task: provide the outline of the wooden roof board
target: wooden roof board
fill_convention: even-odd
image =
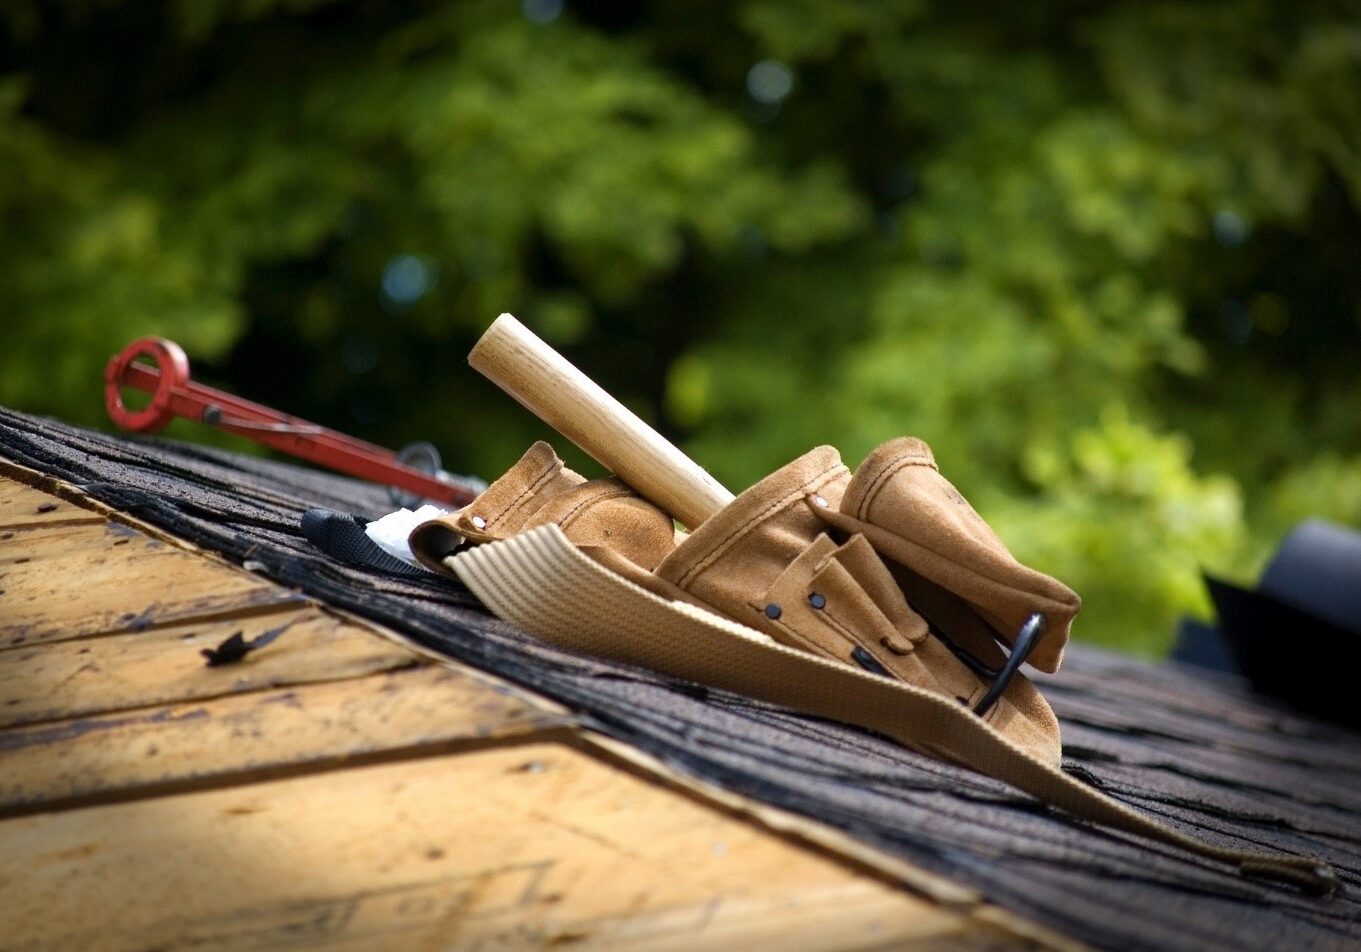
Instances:
[[[576,711],[589,724],[688,775],[839,828],[864,842],[982,893],[987,899],[1085,943],[1120,948],[1340,947],[1361,941],[1361,832],[1361,737],[1311,720],[1250,694],[1242,683],[1076,647],[1060,675],[1041,681],[1065,726],[1067,770],[1194,833],[1227,843],[1322,855],[1333,862],[1348,890],[1340,897],[1322,901],[1245,879],[1210,861],[1073,822],[996,781],[915,755],[875,736],[594,659],[578,658],[537,643],[481,612],[467,593],[440,579],[399,579],[338,565],[309,547],[296,530],[300,511],[312,505],[372,515],[388,507],[381,491],[331,476],[199,449],[110,437],[0,411],[0,455],[82,486],[90,495],[150,521],[333,604],[385,622],[432,649],[530,686]]]
[[[143,619],[147,585],[88,586],[89,571],[136,582],[138,546],[156,543],[163,593],[229,576],[280,589],[157,530],[64,500],[5,478],[16,469],[0,459],[0,517],[14,532],[0,546],[11,563],[74,520],[109,530],[47,549],[37,563],[80,555],[92,569],[27,575],[0,593],[0,633],[28,629],[5,608],[25,604],[41,577],[41,601],[123,623],[59,639],[0,646],[0,949],[524,947],[567,943],[578,947],[720,949],[739,944],[807,950],[890,944],[1017,945],[1042,932],[977,902],[945,904],[911,894],[844,853],[819,851],[717,801],[671,786],[666,771],[599,748],[570,711],[450,660],[434,663],[375,628],[299,595],[263,610],[250,587],[197,621]],[[253,639],[269,631],[288,634],[240,665],[205,667],[201,652],[235,633]]]

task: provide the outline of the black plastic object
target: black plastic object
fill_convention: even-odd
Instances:
[[[1012,649],[1005,662],[998,668],[993,668],[955,642],[942,632],[933,628],[935,634],[957,658],[976,675],[989,684],[989,689],[975,707],[974,712],[983,717],[1004,693],[1011,681],[1039,642],[1045,630],[1046,623],[1042,614],[1034,613],[1024,621],[1012,643]]]
[[[852,649],[851,658],[864,669],[874,674],[891,678],[892,674],[869,652],[862,646],[857,645]]]
[[[1171,659],[1178,662],[1220,672],[1234,673],[1238,671],[1237,663],[1220,632],[1213,622],[1183,616],[1178,623],[1176,639],[1171,652]]]
[[[1254,591],[1206,575],[1206,583],[1218,613],[1220,631],[1237,666],[1258,691],[1278,698],[1303,711],[1354,727],[1361,727],[1361,709],[1356,696],[1357,672],[1361,670],[1361,533],[1320,521],[1308,521],[1296,527],[1284,541]]]
[[[1287,536],[1266,569],[1258,585],[1258,591],[1289,603],[1361,638],[1361,532],[1319,520],[1310,520],[1301,523]]]
[[[291,621],[266,631],[250,641],[245,640],[243,631],[237,630],[214,649],[202,649],[200,653],[205,658],[207,667],[216,667],[238,663],[251,653],[270,644],[296,622]]]
[[[320,550],[346,564],[361,566],[400,576],[419,576],[427,573],[401,560],[380,548],[365,532],[366,520],[358,516],[321,509],[312,509],[303,514],[300,523],[301,534]]]

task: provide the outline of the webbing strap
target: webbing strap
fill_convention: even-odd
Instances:
[[[337,560],[347,564],[363,566],[392,574],[413,577],[425,574],[425,570],[402,561],[379,547],[365,532],[366,521],[362,517],[320,509],[313,509],[304,513],[301,520],[301,532],[312,544]]]
[[[602,566],[574,547],[556,525],[546,525],[503,541],[475,547],[446,559],[446,564],[495,614],[560,647],[629,663],[668,675],[877,731],[909,747],[987,774],[1078,817],[1104,826],[1156,840],[1235,866],[1242,874],[1285,882],[1315,894],[1330,894],[1339,887],[1334,871],[1320,859],[1223,848],[1182,833],[1092,788],[1020,748],[975,715],[942,696],[773,643],[757,633],[716,614],[654,595]]]

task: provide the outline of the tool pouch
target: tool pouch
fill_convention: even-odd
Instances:
[[[1027,579],[1040,575],[1016,563],[986,525],[938,475],[924,443],[900,440],[884,445],[853,477],[833,447],[818,447],[760,481],[677,544],[672,520],[617,479],[586,480],[565,466],[547,443],[537,443],[468,507],[418,527],[409,540],[413,551],[428,567],[447,572],[444,560],[462,545],[499,541],[546,524],[556,524],[573,544],[596,561],[656,595],[708,609],[767,635],[777,643],[923,688],[974,710],[992,685],[960,657],[976,657],[995,665],[1002,659],[986,618],[971,608],[977,597],[991,610],[989,580],[1000,564]],[[1057,720],[1032,683],[1015,674],[983,715],[992,726],[1048,763],[1057,762],[1060,752]],[[914,516],[897,512],[899,506],[942,507],[945,515]],[[1014,601],[1001,608],[1029,607],[1032,602]],[[922,488],[918,470],[935,478]],[[940,526],[941,539],[920,534]],[[870,512],[882,525],[858,518]]]
[[[556,524],[570,541],[581,547],[608,549],[632,564],[651,571],[674,546],[674,524],[671,518],[616,478],[588,480],[565,466],[547,442],[536,442],[515,465],[464,508],[418,526],[408,541],[419,561],[438,572],[447,572],[443,560],[463,545],[498,541],[542,525]]]
[[[659,564],[656,576],[710,609],[769,636],[776,642],[902,681],[973,707],[990,687],[933,634],[925,618],[909,604],[899,583],[863,533],[844,534],[827,518],[854,481],[834,449],[821,446],[765,478],[704,523]],[[1033,686],[1024,677],[1013,677],[1001,698],[986,711],[985,718],[1000,731],[1047,762],[1059,761],[1058,720]]]

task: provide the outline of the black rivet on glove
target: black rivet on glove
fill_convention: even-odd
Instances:
[[[782,611],[781,607],[776,603],[770,603],[764,608],[764,613],[769,619],[774,620],[781,618]]]
[[[811,607],[815,609],[823,609],[826,604],[826,600],[824,596],[819,593],[813,592],[808,597],[808,602]]]

